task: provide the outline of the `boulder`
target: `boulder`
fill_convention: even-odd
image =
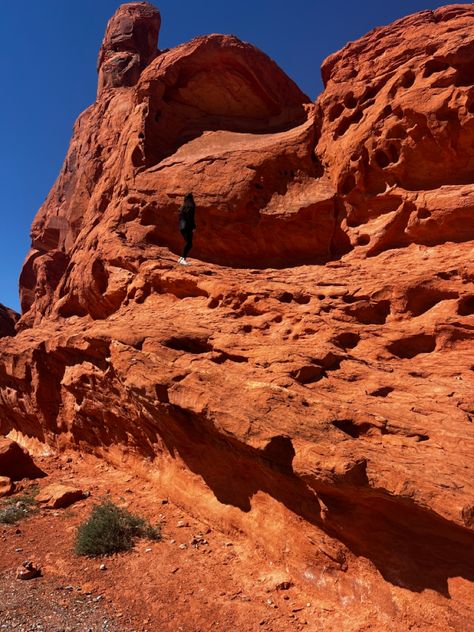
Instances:
[[[47,507],[52,509],[65,508],[88,496],[81,489],[61,484],[51,484],[41,489],[40,493],[36,496],[35,500],[39,503],[43,504]]]
[[[18,567],[16,574],[16,578],[20,580],[28,580],[43,576],[42,575],[41,568],[30,561],[24,561],[21,566]]]
[[[4,476],[0,476],[0,498],[10,495],[13,491],[14,489],[14,485],[12,481],[9,477]]]

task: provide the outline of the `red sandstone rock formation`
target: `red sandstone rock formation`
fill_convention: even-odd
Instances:
[[[146,471],[182,502],[224,527],[241,528],[315,588],[315,597],[350,609],[350,620],[365,625],[369,616],[375,629],[465,630],[472,619],[474,540],[473,461],[474,201],[474,89],[473,6],[457,5],[420,13],[373,32],[329,58],[322,66],[326,89],[314,105],[262,52],[229,36],[206,36],[155,56],[159,16],[149,5],[141,3],[120,8],[108,29],[101,52],[98,100],[79,118],[61,174],[32,226],[32,246],[20,278],[23,314],[17,336],[0,341],[0,430],[34,448],[38,441],[59,448],[71,445],[135,464],[147,456]],[[196,262],[190,270],[177,269],[177,208],[185,192],[193,190],[197,203]]]

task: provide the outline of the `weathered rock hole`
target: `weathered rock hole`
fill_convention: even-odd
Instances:
[[[291,303],[293,300],[293,294],[289,292],[284,292],[276,296],[277,300],[282,303]]]
[[[309,304],[311,299],[311,295],[301,294],[303,293],[298,293],[294,295],[294,301],[298,304],[302,305]]]
[[[399,106],[397,106],[394,110],[393,108],[393,113],[398,119],[402,119],[404,118],[404,114],[403,109]]]
[[[434,352],[436,345],[436,337],[429,334],[416,334],[393,342],[387,346],[387,350],[401,359],[411,359],[420,354],[429,353]]]
[[[334,137],[335,138],[342,136],[346,133],[350,126],[357,123],[361,121],[363,117],[363,110],[356,110],[352,115],[348,117],[344,117],[338,126],[335,132]]]
[[[326,371],[336,371],[340,369],[341,362],[345,359],[344,356],[338,355],[334,353],[330,352],[325,356],[318,360]]]
[[[373,85],[375,86],[368,86],[365,90],[360,100],[360,103],[363,103],[370,99],[373,99],[377,94],[379,90],[379,86]]]
[[[344,350],[351,349],[355,348],[360,341],[361,338],[360,335],[354,332],[344,332],[332,339],[333,344]]]
[[[356,186],[356,182],[355,178],[353,174],[347,175],[343,182],[341,188],[341,193],[344,195],[348,195]]]
[[[208,308],[213,309],[214,309],[218,307],[220,303],[220,299],[217,297],[212,297],[208,303]]]
[[[384,117],[388,117],[392,112],[392,108],[390,105],[386,105],[383,109],[382,112],[382,116]]]
[[[203,354],[212,351],[213,349],[206,338],[201,338],[189,336],[174,336],[162,342],[162,344],[168,348],[178,351],[194,354]]]
[[[367,234],[362,234],[358,236],[356,241],[357,245],[362,246],[368,245],[370,242],[371,237]]]
[[[365,220],[357,216],[356,213],[351,213],[346,219],[347,226],[353,228],[355,228],[359,226],[363,223],[365,223]]]
[[[474,85],[474,68],[473,64],[469,62],[465,64],[454,66],[457,72],[454,81],[454,86],[461,87]]]
[[[369,431],[375,429],[372,425],[368,423],[364,423],[356,424],[353,420],[347,419],[341,420],[333,420],[332,425],[347,435],[353,438],[358,438],[367,435]]]
[[[387,133],[387,138],[390,139],[404,139],[407,137],[407,133],[401,124],[395,124]]]
[[[380,397],[384,398],[394,391],[394,388],[389,386],[385,386],[377,389],[369,393],[370,396],[376,397]]]
[[[467,111],[471,114],[474,114],[474,98],[471,102],[470,100],[466,105],[466,107]]]
[[[341,115],[344,110],[344,108],[342,104],[338,103],[333,106],[332,107],[329,112],[329,121],[332,122],[337,119]]]
[[[358,305],[357,304],[347,309],[346,308],[346,313],[354,318],[362,324],[385,324],[387,318],[390,313],[390,300],[383,300],[376,302],[363,302]]]
[[[347,108],[352,109],[354,109],[357,105],[358,101],[357,100],[352,92],[349,93],[344,96],[344,104]]]
[[[428,61],[425,66],[423,73],[423,78],[429,77],[434,74],[447,70],[450,67],[448,63],[440,60],[433,59]]]
[[[374,157],[375,161],[380,168],[385,168],[389,166],[391,162],[390,158],[388,156],[383,150],[379,149],[375,153]]]
[[[436,276],[444,280],[449,280],[458,275],[458,270],[454,269],[456,270],[444,271],[443,271],[436,273]]]
[[[421,442],[429,440],[430,438],[428,435],[424,434],[415,434],[414,437],[418,442]]]
[[[435,306],[441,301],[457,298],[459,293],[447,290],[441,290],[431,287],[415,287],[409,289],[407,293],[406,311],[412,316],[420,316]]]
[[[389,152],[391,160],[392,163],[396,163],[399,161],[400,155],[399,148],[395,145],[392,142],[389,146]]]
[[[415,81],[416,77],[415,73],[411,70],[408,70],[402,77],[400,85],[404,88],[407,89],[413,86],[413,85]]]
[[[429,210],[425,209],[419,209],[417,213],[417,218],[420,219],[428,219],[430,216],[431,218],[431,213]]]
[[[299,383],[303,385],[314,383],[320,380],[325,374],[324,369],[320,366],[312,364],[308,364],[295,370],[290,373],[290,376],[294,379]]]
[[[343,302],[347,304],[353,304],[358,303],[363,300],[368,302],[368,296],[362,295],[354,295],[349,293],[342,296],[342,298]],[[331,295],[331,298],[333,298],[337,299],[339,295]]]
[[[459,315],[464,316],[474,315],[474,296],[466,296],[461,298],[458,305],[457,311]]]

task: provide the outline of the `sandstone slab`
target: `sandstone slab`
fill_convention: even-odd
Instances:
[[[36,496],[35,500],[49,508],[55,509],[60,508],[65,508],[86,497],[86,494],[80,489],[70,486],[59,484],[51,484],[41,489],[40,493]]]

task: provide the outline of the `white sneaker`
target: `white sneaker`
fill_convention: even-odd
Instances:
[[[190,265],[187,261],[186,259],[182,258],[182,259],[180,263],[182,265],[186,266]]]

